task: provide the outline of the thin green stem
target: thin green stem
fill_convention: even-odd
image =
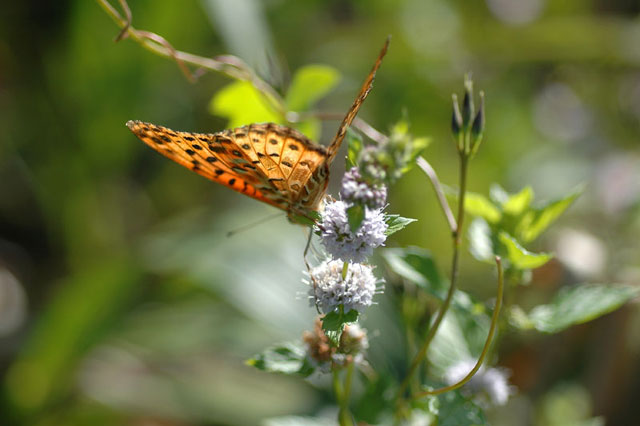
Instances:
[[[347,368],[344,385],[343,392],[343,402],[345,407],[347,409],[351,393],[351,387],[353,378],[354,368],[354,362],[351,362]]]
[[[349,262],[345,262],[343,263],[342,276],[342,280],[345,281],[347,277],[349,265]]]
[[[503,270],[500,258],[496,257],[496,262],[498,270],[498,287],[497,298],[492,317],[489,332],[482,351],[473,369],[462,379],[457,383],[444,387],[438,389],[421,392],[414,395],[412,399],[417,399],[425,396],[441,394],[459,388],[469,381],[476,373],[480,368],[489,351],[499,320],[499,314],[501,309],[503,296],[504,286]]]
[[[414,358],[410,366],[409,371],[399,388],[397,396],[398,401],[402,400],[406,389],[409,382],[426,355],[431,342],[435,336],[440,325],[444,317],[450,306],[456,287],[458,277],[459,249],[461,244],[462,228],[464,221],[464,207],[467,179],[468,157],[464,152],[460,152],[460,183],[458,201],[458,209],[457,226],[453,233],[453,252],[451,272],[451,282],[445,299],[419,351]]]
[[[340,373],[339,375],[340,369],[334,367],[332,371],[333,379],[333,385],[334,391],[339,408],[338,417],[338,422],[340,426],[354,426],[353,419],[348,407],[348,403],[350,395],[350,391],[353,372],[353,363],[348,368],[346,374],[344,387],[341,386]]]

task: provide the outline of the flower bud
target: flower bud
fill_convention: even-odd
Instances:
[[[481,142],[483,136],[485,125],[484,102],[484,93],[480,91],[480,106],[472,125],[471,134],[473,139],[472,146],[472,154],[475,154]]]
[[[453,107],[451,125],[453,136],[457,139],[460,133],[462,126],[463,122],[458,102],[457,96],[458,95],[454,94],[452,95]]]
[[[462,114],[463,124],[465,129],[469,129],[474,114],[473,91],[473,82],[468,74],[465,78],[465,93],[463,101]]]

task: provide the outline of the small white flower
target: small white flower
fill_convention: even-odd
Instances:
[[[311,278],[309,294],[310,298],[310,305],[318,305],[323,313],[327,314],[337,309],[339,305],[343,305],[345,313],[353,309],[361,312],[373,303],[373,297],[376,292],[378,281],[374,275],[372,266],[361,264],[349,264],[348,271],[345,279],[342,278],[342,274],[344,262],[339,260],[332,260],[324,262],[310,271]]]
[[[322,214],[321,234],[322,243],[329,254],[334,258],[349,262],[362,263],[373,253],[373,249],[383,245],[386,239],[387,226],[381,209],[372,210],[365,206],[365,216],[359,228],[355,233],[351,231],[348,220],[347,211],[349,205],[343,201],[336,201],[327,203]]]
[[[342,200],[351,203],[360,204],[374,210],[380,209],[384,207],[386,203],[387,191],[386,186],[382,185],[370,185],[364,180],[355,166],[344,174],[340,193]]]
[[[504,405],[508,401],[509,397],[515,393],[515,387],[510,385],[508,381],[509,371],[503,368],[489,368],[481,367],[474,376],[461,388],[475,395],[481,394],[488,398],[493,405]],[[447,384],[451,385],[460,381],[472,370],[476,363],[474,360],[463,360],[449,367],[444,374],[444,379]]]

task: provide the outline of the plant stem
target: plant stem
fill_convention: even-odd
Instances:
[[[340,380],[339,369],[334,367],[332,368],[333,380],[333,385],[334,391],[339,408],[338,417],[338,422],[340,426],[354,426],[353,420],[348,408],[348,403],[353,371],[353,363],[347,369],[344,388],[341,385]]]
[[[343,265],[342,274],[341,272],[342,280],[344,281],[346,280],[348,272],[349,264],[348,262],[344,262]]]
[[[421,392],[414,395],[412,399],[417,399],[425,396],[441,394],[459,388],[469,381],[476,373],[480,368],[489,351],[490,346],[498,324],[499,315],[502,304],[504,286],[503,271],[501,261],[499,257],[495,258],[498,270],[498,292],[496,302],[492,316],[489,332],[482,351],[479,358],[474,367],[463,379],[456,383],[442,388]]]
[[[459,156],[460,160],[460,183],[458,199],[458,209],[457,226],[453,233],[453,251],[451,273],[451,282],[445,299],[423,343],[421,348],[414,358],[412,362],[407,375],[401,384],[398,391],[397,400],[400,401],[404,398],[404,393],[411,378],[426,356],[429,346],[435,336],[440,325],[444,317],[450,306],[455,290],[458,278],[459,250],[461,242],[462,232],[462,228],[464,220],[464,207],[467,179],[468,157],[464,152],[460,152]]]

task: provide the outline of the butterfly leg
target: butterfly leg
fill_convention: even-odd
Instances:
[[[322,314],[319,307],[317,298],[315,297],[317,290],[317,283],[314,277],[311,272],[311,268],[307,259],[307,256],[310,248],[313,235],[313,228],[309,228],[309,234],[305,248],[303,256],[305,265],[309,274],[313,286],[315,302],[315,306],[318,314]]]

